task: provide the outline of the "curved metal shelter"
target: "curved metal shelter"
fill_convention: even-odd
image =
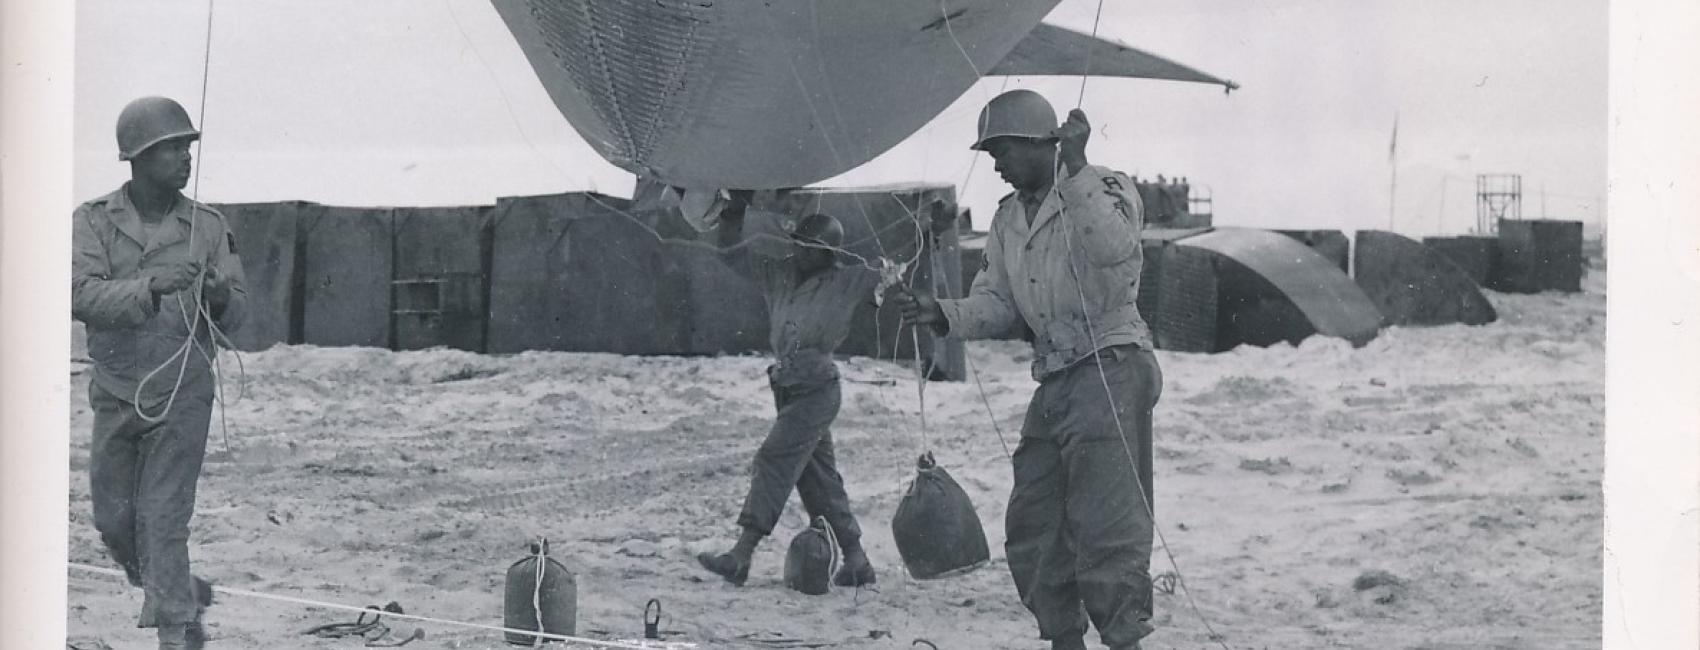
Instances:
[[[1344,273],[1327,258],[1299,242],[1275,232],[1236,228],[1224,228],[1175,240],[1175,245],[1212,252],[1224,258],[1216,264],[1217,316],[1217,350],[1226,350],[1243,343],[1263,346],[1283,341],[1296,343],[1316,333],[1346,339],[1358,347],[1375,338],[1384,320],[1375,303]]]

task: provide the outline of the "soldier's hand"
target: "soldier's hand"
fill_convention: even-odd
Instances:
[[[216,308],[222,308],[228,304],[231,293],[228,278],[221,272],[217,266],[209,266],[202,285],[202,296],[209,306]]]
[[[1086,165],[1085,148],[1091,134],[1091,126],[1082,110],[1078,109],[1071,110],[1065,122],[1051,133],[1059,140],[1059,156],[1073,174]]]
[[[166,294],[184,290],[192,285],[199,270],[199,262],[185,262],[171,267],[150,269],[149,290],[156,294]]]
[[[923,292],[918,292],[904,285],[898,285],[896,294],[892,296],[893,301],[898,307],[903,320],[908,323],[931,325],[946,322],[942,309],[936,299]]]
[[[745,215],[755,193],[751,190],[729,190],[728,195],[720,214],[722,222],[741,220]]]

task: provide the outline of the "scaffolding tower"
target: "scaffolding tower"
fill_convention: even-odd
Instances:
[[[1477,174],[1476,182],[1477,233],[1491,235],[1496,233],[1499,220],[1507,218],[1520,221],[1522,198],[1520,174]]]
[[[1188,206],[1188,213],[1195,216],[1213,217],[1213,192],[1208,186],[1191,186],[1187,196]]]

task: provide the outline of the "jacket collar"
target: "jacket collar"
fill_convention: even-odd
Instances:
[[[1027,224],[1026,217],[1027,206],[1024,202],[1022,197],[1018,195],[1015,203],[1021,223],[1027,227],[1024,244],[1030,242],[1033,237],[1061,211],[1061,201],[1057,189],[1053,187],[1041,194],[1041,201],[1034,218],[1030,225]]]
[[[127,182],[114,192],[108,195],[106,203],[109,217],[119,231],[135,241],[145,249],[149,249],[149,241],[141,222],[139,209],[131,201],[128,191],[130,182]],[[165,217],[172,218],[191,224],[193,216],[189,200],[179,193],[173,205]],[[155,247],[167,245],[177,242],[186,236],[181,228],[173,228],[164,234],[170,239],[157,242]]]

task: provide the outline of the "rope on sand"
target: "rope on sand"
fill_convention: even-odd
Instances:
[[[658,644],[611,641],[525,630],[394,612],[383,612],[385,617],[512,634],[527,635],[542,639],[562,641],[603,648],[639,650],[656,650],[660,648],[695,648],[694,644],[682,644],[676,643]],[[260,599],[312,607],[364,613],[370,613],[369,608],[303,598],[270,594],[229,587],[214,585],[214,591],[229,595]],[[126,575],[122,571],[73,562],[67,562],[68,568],[123,579]]]

